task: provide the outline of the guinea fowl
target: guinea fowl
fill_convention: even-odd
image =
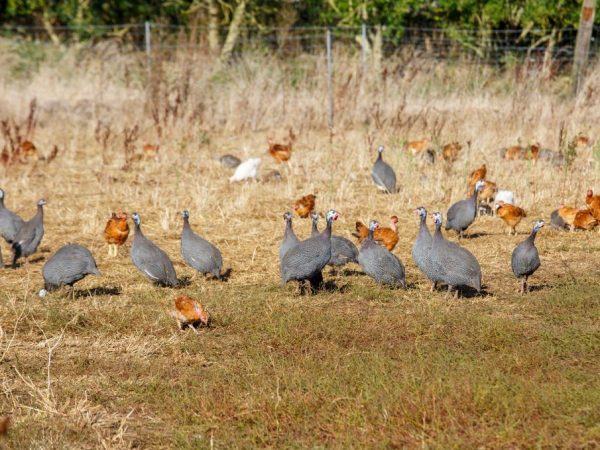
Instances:
[[[167,254],[146,237],[144,235],[141,229],[141,218],[137,213],[133,213],[132,218],[135,225],[135,232],[130,254],[133,263],[149,280],[158,285],[176,287],[178,284],[176,273],[172,263]]]
[[[230,168],[235,168],[239,166],[241,162],[241,160],[237,157],[233,155],[229,154],[224,154],[218,159],[221,164],[225,167]]]
[[[483,180],[479,180],[475,183],[475,187],[472,195],[467,199],[462,200],[455,203],[450,207],[447,213],[447,222],[445,226],[446,230],[452,229],[459,233],[459,238],[464,237],[464,231],[472,224],[475,219],[477,210],[477,197],[480,190],[485,186],[485,182]]]
[[[379,227],[379,223],[372,219],[369,224],[369,231],[367,239],[363,241],[358,257],[358,262],[365,273],[372,278],[378,283],[388,285],[405,287],[405,269],[398,257],[377,243],[374,239],[374,232]]]
[[[25,222],[19,216],[8,209],[4,204],[5,192],[0,188],[0,235],[10,244],[13,242],[18,232]]]
[[[296,280],[300,282],[309,281],[312,289],[318,288],[322,281],[322,270],[329,262],[331,258],[331,244],[332,224],[337,219],[338,215],[336,211],[332,209],[326,214],[327,222],[327,227],[323,232],[304,241],[300,242],[285,253],[281,261],[281,273],[282,285],[285,285],[288,281]]]
[[[39,296],[44,297],[47,293],[57,289],[63,285],[72,286],[77,282],[89,275],[102,276],[97,267],[95,259],[88,249],[78,244],[67,244],[59,249],[45,264],[43,268],[42,273],[44,280],[44,289],[40,290]]]
[[[521,279],[520,293],[525,293],[527,289],[527,285],[528,277],[532,275],[540,266],[539,253],[534,243],[536,235],[540,229],[544,226],[544,220],[537,220],[531,233],[526,240],[517,245],[512,254],[511,262],[512,270],[516,277]]]
[[[300,242],[293,230],[292,223],[292,214],[289,212],[285,212],[283,217],[286,222],[284,236],[280,245],[279,252],[279,257],[281,261],[288,250],[289,250]]]
[[[414,211],[420,216],[420,224],[418,233],[412,249],[412,258],[419,269],[426,275],[428,279],[432,281],[431,291],[435,290],[437,284],[433,277],[430,255],[431,251],[432,237],[426,224],[427,212],[424,207],[419,207]]]
[[[446,240],[441,233],[442,217],[441,213],[436,212],[432,214],[435,225],[435,231],[433,236],[430,256],[432,267],[433,282],[442,282],[448,285],[448,294],[455,288],[455,298],[458,298],[460,286],[468,286],[480,292],[481,290],[481,269],[479,263],[472,253],[455,243]]]
[[[384,148],[381,144],[378,149],[378,157],[372,168],[371,174],[374,182],[379,189],[387,193],[396,193],[396,176],[394,171],[389,164],[383,161],[382,155]]]
[[[357,248],[350,240],[338,235],[331,235],[331,258],[328,264],[333,267],[337,267],[342,266],[351,262],[357,263],[358,254],[359,252]],[[311,213],[312,224],[311,237],[319,234],[318,227],[318,213]]]
[[[222,255],[218,248],[192,231],[189,222],[189,212],[185,209],[182,214],[183,220],[183,227],[181,239],[181,254],[186,263],[195,270],[205,275],[209,273],[213,275],[216,279],[221,279],[222,259]]]
[[[565,222],[559,213],[558,209],[555,210],[551,212],[551,220],[550,222],[553,227],[564,230],[569,229],[569,225]]]
[[[33,218],[23,224],[16,235],[12,243],[13,255],[13,260],[12,264],[15,269],[17,261],[21,256],[26,258],[35,253],[44,235],[43,214],[43,207],[46,203],[45,199],[40,199],[37,203],[37,212]]]

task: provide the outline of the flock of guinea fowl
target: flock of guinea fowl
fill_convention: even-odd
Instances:
[[[318,290],[323,282],[323,271],[326,266],[339,267],[349,263],[357,263],[367,275],[380,284],[398,287],[406,287],[404,265],[392,251],[398,241],[397,217],[392,216],[390,228],[383,227],[374,219],[366,226],[357,221],[355,233],[361,248],[349,240],[332,232],[338,213],[332,209],[326,213],[326,227],[320,232],[318,226],[319,215],[314,211],[315,195],[308,195],[295,202],[294,210],[301,217],[312,217],[312,230],[310,238],[301,241],[293,231],[291,211],[284,214],[285,228],[279,251],[281,280],[283,285],[291,281],[299,281],[301,292]],[[415,210],[419,218],[419,229],[411,252],[414,263],[431,283],[432,291],[442,284],[457,297],[467,287],[480,293],[482,286],[481,266],[473,254],[457,243],[449,241],[442,235],[443,216],[439,211],[431,214],[435,229],[432,235],[426,224],[427,212],[423,206]],[[470,196],[453,204],[447,211],[445,229],[456,231],[460,239],[479,213],[483,213],[490,206],[478,201],[479,193],[491,187],[495,214],[504,220],[512,232],[526,212],[513,204],[514,197],[511,191],[497,191],[494,183],[485,180],[486,170],[484,166],[471,173],[469,182]],[[63,286],[71,286],[88,275],[101,275],[91,252],[80,244],[66,244],[49,258],[42,268],[44,288],[39,291],[40,298]],[[28,257],[35,253],[44,235],[43,213],[45,200],[38,200],[36,214],[31,220],[25,221],[5,206],[5,192],[0,188],[0,234],[12,247],[12,267],[17,268],[19,259]],[[132,213],[135,229],[130,254],[134,266],[153,283],[174,288],[179,283],[172,261],[168,255],[143,234],[140,214]],[[199,273],[219,279],[223,277],[223,260],[218,248],[192,230],[188,211],[182,211],[181,255],[186,263]],[[539,253],[535,245],[536,235],[546,222],[537,219],[529,236],[514,248],[511,260],[512,271],[520,281],[520,293],[526,293],[528,279],[540,266]],[[551,224],[559,228],[582,228],[590,231],[600,220],[600,197],[589,190],[586,197],[587,209],[581,210],[562,206],[551,214]],[[188,326],[195,330],[198,325],[208,325],[209,315],[201,304],[186,295],[176,297],[173,315],[182,329]],[[106,225],[104,233],[111,255],[116,257],[118,247],[124,244],[129,235],[128,214],[114,212]],[[383,158],[384,148],[380,146],[371,174],[375,187],[389,195],[396,192],[396,176],[394,170]],[[269,142],[269,153],[279,161],[287,161],[291,156],[291,142],[286,146]],[[244,166],[241,161],[231,155],[224,155],[220,161],[229,167]],[[4,266],[0,250],[0,267]]]

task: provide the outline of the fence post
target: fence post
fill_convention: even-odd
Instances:
[[[368,68],[367,65],[368,48],[367,31],[367,27],[365,23],[363,23],[361,27],[361,39],[362,59],[363,71],[366,72]]]
[[[330,27],[326,29],[326,44],[327,66],[327,72],[328,76],[327,80],[328,98],[328,124],[330,131],[330,139],[331,139],[334,122],[334,115],[333,92],[332,67],[332,39]]]
[[[148,79],[150,79],[151,73],[151,24],[149,21],[145,21],[144,26],[145,48],[146,55],[147,59],[147,63]]]
[[[584,0],[582,6],[579,25],[576,42],[573,71],[573,92],[575,96],[580,90],[583,78],[583,72],[586,64],[592,35],[595,12],[596,0]]]

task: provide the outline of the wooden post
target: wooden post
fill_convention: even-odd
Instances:
[[[595,13],[596,0],[583,0],[578,31],[574,58],[573,75],[573,92],[575,96],[578,93],[581,87],[583,79],[583,74],[587,60],[593,30],[593,26]]]

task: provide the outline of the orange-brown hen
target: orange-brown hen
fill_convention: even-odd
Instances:
[[[203,325],[208,327],[210,318],[208,313],[203,306],[203,305],[186,295],[182,295],[175,298],[174,306],[175,307],[171,314],[176,320],[181,331],[188,327],[197,333],[196,327]]]
[[[397,227],[398,217],[394,215],[390,219],[390,227],[380,227],[375,230],[374,235],[374,239],[390,251],[394,249],[397,244],[399,239]],[[360,244],[368,235],[368,228],[362,222],[358,221],[356,223],[356,232],[352,233],[357,239]]]
[[[127,221],[127,214],[122,212],[118,214],[113,212],[111,217],[107,222],[104,232],[105,239],[109,245],[109,256],[117,256],[118,252],[118,247],[123,245],[127,240],[129,233],[129,225]]]
[[[579,229],[589,231],[593,229],[598,224],[598,220],[593,216],[592,212],[588,209],[578,210],[575,216],[573,222],[573,229]]]
[[[486,179],[485,178],[487,173],[487,169],[485,164],[481,164],[483,165],[479,168],[473,171],[469,176],[469,180],[468,191],[469,195],[472,194],[475,188],[477,181]]]
[[[578,211],[578,209],[574,207],[565,206],[561,204],[558,210],[558,214],[569,227],[573,231],[574,227],[574,223],[575,217]]]
[[[600,195],[594,195],[591,189],[587,191],[586,199],[586,203],[592,214],[596,220],[600,221]]]
[[[405,149],[415,155],[419,153],[428,149],[430,143],[429,139],[423,139],[414,141],[410,141],[405,144]]]
[[[274,143],[270,136],[267,141],[269,146],[268,151],[274,159],[278,162],[284,162],[288,161],[291,157],[292,151],[292,140],[287,144],[282,144]]]
[[[488,180],[483,180],[485,181],[485,185],[482,189],[479,194],[479,200],[489,204],[495,199],[498,190],[496,183],[492,182]],[[474,185],[473,188],[474,190]]]
[[[442,147],[442,155],[445,161],[453,162],[457,159],[460,152],[462,148],[461,144],[457,142],[447,144]]]
[[[504,203],[503,201],[499,201],[496,205],[496,212],[497,216],[501,218],[506,224],[509,228],[509,235],[513,233],[516,235],[516,227],[520,222],[526,215],[525,211],[521,208],[513,205]]]
[[[298,216],[302,218],[307,218],[314,209],[315,207],[315,201],[316,197],[313,193],[308,195],[304,196],[295,201],[292,207]]]

